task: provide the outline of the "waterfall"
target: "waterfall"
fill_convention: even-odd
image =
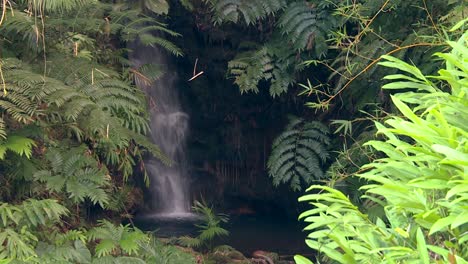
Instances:
[[[190,210],[190,203],[188,183],[187,162],[185,152],[185,143],[188,131],[189,116],[181,109],[176,86],[177,76],[175,72],[170,70],[168,56],[158,48],[154,47],[146,47],[138,44],[134,44],[131,61],[137,66],[148,64],[152,64],[161,65],[165,72],[163,76],[150,84],[138,77],[136,82],[139,87],[145,91],[149,103],[151,120],[150,124],[151,130],[151,138],[154,144],[160,147],[163,153],[174,162],[170,167],[154,159],[146,161],[146,168],[150,178],[150,186],[152,202],[151,205],[153,213],[158,217],[166,218],[170,218],[174,217],[179,218],[191,215]]]

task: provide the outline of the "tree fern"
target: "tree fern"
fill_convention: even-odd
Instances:
[[[309,184],[315,180],[320,180],[325,176],[321,165],[328,159],[328,153],[327,148],[330,142],[328,129],[322,124],[318,122],[308,122],[299,118],[291,118],[289,123],[284,132],[277,137],[273,143],[272,152],[269,157],[267,166],[269,174],[273,179],[273,184],[276,185],[289,182],[291,188],[296,191],[301,190],[302,183]]]

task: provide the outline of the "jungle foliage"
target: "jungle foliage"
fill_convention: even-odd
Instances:
[[[140,6],[137,2],[118,5],[102,1],[4,1],[2,5],[3,14],[0,27],[1,45],[0,71],[2,90],[0,97],[0,169],[1,197],[0,258],[3,263],[147,263],[154,263],[154,258],[165,258],[159,251],[164,250],[178,254],[179,250],[160,245],[146,234],[134,227],[101,220],[96,225],[92,219],[103,217],[120,220],[130,217],[141,197],[140,191],[133,186],[135,172],[147,181],[143,159],[151,155],[169,165],[171,161],[145,136],[149,132],[148,115],[144,93],[134,85],[138,77],[149,81],[161,74],[145,70],[149,65],[137,69],[131,60],[129,47],[134,40],[150,46],[157,45],[177,56],[182,55],[180,49],[167,38],[180,36],[167,28],[165,24],[146,14],[150,3]],[[181,254],[187,264],[194,261],[190,255]]]
[[[355,1],[302,1],[266,0],[257,1],[231,0],[206,0],[204,5],[194,11],[208,9],[212,16],[212,23],[221,27],[232,23],[242,26],[247,30],[255,30],[256,37],[239,42],[237,55],[228,63],[228,72],[242,92],[251,91],[258,92],[258,87],[263,80],[269,83],[270,94],[274,97],[286,92],[296,81],[303,81],[301,73],[306,65],[315,65],[320,72],[310,77],[314,88],[322,93],[321,99],[328,99],[322,95],[337,96],[350,85],[350,92],[364,94],[360,87],[371,79],[379,79],[383,76],[370,65],[383,54],[399,51],[398,56],[402,58],[408,56],[416,61],[428,59],[422,52],[429,47],[439,44],[439,37],[445,37],[435,26],[454,24],[463,17],[464,7],[461,1],[418,1],[414,3],[396,0],[390,1],[377,0]],[[379,87],[376,83],[371,90],[362,101],[368,103]],[[356,76],[358,80],[352,84],[347,82]],[[434,32],[436,37],[424,38]],[[411,47],[417,48],[412,52],[408,52]],[[356,99],[360,96],[352,96]]]
[[[334,126],[341,138],[333,140],[331,150],[341,149],[341,145],[356,152],[362,151],[368,155],[354,165],[347,165],[349,170],[354,170],[375,155],[369,148],[354,143],[358,137],[360,143],[372,138],[372,119],[382,119],[391,110],[391,98],[381,90],[384,76],[396,70],[376,66],[383,55],[390,55],[421,65],[421,70],[426,74],[434,74],[440,64],[432,62],[431,53],[446,49],[445,38],[454,35],[447,29],[466,17],[467,8],[463,1],[451,0],[415,1],[383,0],[346,1],[285,1],[279,0],[267,1],[219,0],[195,1],[190,13],[194,14],[194,21],[212,52],[206,55],[214,58],[202,58],[218,65],[216,71],[225,66],[226,75],[239,89],[241,93],[252,92],[264,95],[264,89],[275,99],[263,103],[290,104],[289,110],[307,120],[313,120]],[[342,180],[334,174],[327,173],[327,177],[340,181],[343,189],[350,189],[346,193],[360,199],[354,190],[362,184],[361,180],[350,179]],[[350,151],[342,155],[329,153],[330,157],[338,156],[342,161],[348,159]],[[244,147],[237,147],[239,153],[250,153],[247,142]],[[315,113],[303,111],[302,102],[314,109]],[[323,163],[318,173],[326,169],[329,163]],[[278,115],[282,117],[292,113],[286,110]],[[286,173],[272,179],[288,178]],[[253,157],[243,157],[242,161],[249,162]],[[243,129],[252,129],[246,124]],[[361,159],[353,155],[352,160]]]
[[[445,67],[440,69],[437,75],[426,75],[417,67],[390,56],[385,56],[379,65],[399,71],[384,77],[390,82],[381,87],[393,93],[391,100],[399,112],[388,116],[383,123],[376,121],[377,133],[383,138],[367,141],[367,145],[383,155],[362,166],[355,176],[367,182],[360,188],[366,193],[361,197],[384,208],[384,217],[372,219],[344,194],[332,186],[312,185],[308,190],[314,193],[303,195],[299,200],[308,202],[314,207],[299,216],[309,225],[304,229],[310,232],[306,243],[322,255],[316,258],[318,263],[327,259],[340,263],[465,263],[468,258],[467,246],[468,234],[467,226],[468,216],[466,211],[467,183],[467,147],[468,87],[467,82],[468,70],[466,62],[468,58],[468,31],[457,41],[448,41],[451,53],[438,53],[434,55],[443,60]],[[306,259],[297,257],[298,263],[308,263]],[[463,24],[458,24],[455,30]]]
[[[466,42],[449,42],[453,53],[447,53],[446,39],[460,34],[461,28],[452,32],[447,28],[466,17],[467,8],[463,0],[365,0],[359,1],[323,0],[180,0],[176,1],[156,0],[115,1],[97,0],[5,0],[0,3],[3,12],[0,21],[0,185],[0,259],[6,263],[194,263],[193,257],[171,246],[166,246],[133,226],[120,224],[121,220],[131,218],[143,196],[137,182],[148,182],[143,159],[152,156],[167,164],[171,163],[159,149],[147,139],[149,115],[144,92],[134,83],[154,81],[163,74],[160,65],[134,65],[130,51],[134,43],[161,48],[178,58],[184,54],[198,62],[198,54],[192,51],[191,41],[200,38],[208,51],[206,58],[215,76],[232,80],[242,93],[268,91],[262,107],[253,104],[248,112],[271,111],[272,128],[282,126],[278,113],[282,115],[291,110],[298,115],[275,140],[267,166],[274,184],[289,184],[294,191],[307,184],[315,184],[309,189],[322,192],[303,196],[316,207],[302,215],[311,231],[309,245],[334,261],[348,263],[363,261],[375,262],[416,261],[418,253],[426,263],[440,261],[461,263],[466,256],[466,196],[466,139]],[[222,132],[223,141],[199,136],[224,156],[256,173],[247,163],[252,161],[246,134],[258,129],[262,121],[249,117],[244,123],[230,107],[237,104],[227,92],[199,89],[202,106],[194,112],[216,113],[222,121],[231,122],[235,130]],[[204,249],[209,248],[214,237],[228,234],[219,225],[226,219],[205,205],[196,204],[194,210],[205,215],[199,237],[185,239],[187,245]],[[237,169],[217,164],[206,171],[216,171],[224,183],[229,175],[238,184],[238,177],[249,178]],[[200,34],[177,46],[180,30],[191,31]],[[331,137],[326,126],[337,126],[338,139]],[[345,147],[335,160],[331,151],[341,144]],[[304,99],[317,112],[304,114]],[[226,148],[222,143],[229,140],[234,147]],[[271,108],[283,104],[288,106],[277,111]],[[439,61],[429,56],[438,51]],[[172,10],[179,12],[171,21]],[[308,98],[296,97],[299,91]],[[436,72],[445,63],[447,69]],[[266,163],[257,157],[257,165]]]

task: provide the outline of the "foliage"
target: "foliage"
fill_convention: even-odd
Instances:
[[[51,165],[50,170],[39,170],[34,174],[34,178],[40,182],[44,182],[48,191],[58,192],[65,191],[74,203],[78,203],[83,202],[85,198],[89,199],[95,204],[99,204],[102,208],[108,202],[109,198],[105,190],[109,182],[109,177],[107,173],[103,168],[98,169],[95,160],[85,153],[90,150],[88,150],[83,146],[65,152],[55,149],[49,149],[46,155],[46,159]]]
[[[145,78],[152,82],[162,72],[135,65],[130,59],[130,46],[136,41],[149,46],[158,46],[177,57],[183,54],[168,38],[180,36],[157,19],[147,14],[148,8],[157,13],[165,13],[161,8],[166,1],[133,1],[119,4],[102,1],[75,0],[27,1],[3,1],[0,31],[1,41],[0,79],[3,92],[0,98],[0,180],[2,201],[0,207],[0,258],[3,263],[145,263],[147,255],[143,249],[149,241],[148,235],[130,226],[115,225],[105,220],[100,221],[97,227],[93,228],[93,219],[115,217],[115,213],[124,213],[130,218],[129,211],[137,202],[129,199],[137,196],[130,176],[139,171],[145,176],[143,159],[151,155],[170,165],[168,158],[145,136],[149,131],[149,116],[144,94],[135,84],[138,78]],[[123,194],[127,195],[126,199],[113,199]]]
[[[278,21],[282,35],[286,35],[288,41],[296,51],[300,51],[314,49],[317,57],[322,57],[326,53],[328,48],[326,44],[327,33],[334,27],[336,23],[328,10],[329,4],[324,1],[320,1],[309,3],[302,1],[292,2],[292,3],[286,7],[285,11],[281,16]]]
[[[114,254],[133,255],[137,253],[142,243],[147,242],[148,236],[141,231],[135,228],[130,228],[129,225],[122,226],[124,225],[115,226],[109,222],[104,220],[99,223],[99,225],[88,232],[88,238],[92,241],[96,241],[95,252],[98,257],[111,255]]]
[[[15,153],[19,155],[23,155],[29,158],[31,157],[32,151],[32,147],[36,145],[35,144],[34,141],[28,138],[17,135],[12,135],[14,136],[9,136],[5,141],[1,142],[0,149],[0,160],[4,159],[7,151],[8,150]]]
[[[68,210],[55,200],[47,199],[41,200],[29,199],[18,205],[13,205],[2,202],[0,206],[0,216],[1,220],[0,225],[0,259],[10,259],[27,260],[33,257],[37,256],[34,250],[35,244],[36,246],[39,237],[33,231],[39,226],[43,226],[58,223],[63,215],[68,214]]]
[[[156,239],[152,239],[150,243],[148,243],[143,246],[144,250],[145,257],[148,263],[173,264],[185,263],[189,264],[196,263],[195,258],[189,253],[182,250],[178,246],[168,245],[164,244]]]
[[[202,248],[204,247],[211,251],[212,246],[211,243],[217,237],[230,235],[228,231],[220,226],[221,223],[226,223],[229,219],[227,215],[223,214],[216,214],[213,209],[209,207],[203,202],[195,201],[195,202],[192,208],[193,212],[199,214],[202,218],[200,223],[195,225],[199,230],[200,234],[196,237],[183,236],[178,240],[182,245],[197,248]]]
[[[380,80],[388,71],[374,66],[380,56],[388,53],[417,62],[430,61],[428,50],[436,50],[443,44],[444,34],[449,26],[464,18],[466,7],[459,1],[422,1],[415,3],[400,0],[384,1],[367,0],[363,1],[325,1],[307,0],[283,1],[205,0],[208,10],[212,15],[212,21],[217,27],[211,35],[214,39],[222,31],[222,41],[233,43],[233,56],[228,55],[228,76],[233,78],[242,93],[251,91],[257,93],[261,87],[269,87],[270,94],[275,97],[286,93],[295,83],[305,81],[301,73],[306,65],[311,74],[310,80],[313,84],[306,94],[317,96],[316,103],[309,105],[325,110],[335,109],[336,106],[343,106],[344,110],[354,113],[369,103],[386,103],[389,98],[379,96]],[[237,35],[231,31],[240,29],[251,34],[244,34],[241,42],[235,40]],[[434,71],[437,65],[427,63],[432,68],[422,69],[427,73]],[[208,11],[200,6],[196,11],[203,15]],[[272,47],[282,47],[273,51]],[[238,27],[227,27],[234,24]]]
[[[258,88],[259,82],[264,81],[270,82],[270,95],[273,97],[278,96],[287,91],[288,86],[292,85],[296,81],[291,77],[291,73],[295,70],[295,61],[294,54],[283,46],[280,46],[272,40],[270,45],[266,44],[266,45],[257,49],[249,49],[246,51],[241,52],[232,60],[228,64],[228,72],[234,79],[234,83],[238,85],[241,93],[252,91],[256,93],[259,92]]]
[[[229,0],[203,0],[209,4],[213,13],[214,13],[213,20],[214,23],[220,23],[228,21],[233,22],[238,22],[242,20],[244,22],[248,25],[255,23],[256,20],[262,19],[269,15],[273,14],[284,7],[286,4],[286,0],[262,0],[258,1],[238,0],[233,1]]]
[[[277,186],[282,183],[289,183],[291,188],[296,191],[301,190],[302,183],[309,184],[315,180],[321,180],[324,176],[322,165],[329,157],[327,148],[330,143],[329,133],[327,127],[317,121],[309,122],[299,118],[291,118],[284,132],[277,137],[273,143],[272,150],[267,165],[269,174],[273,179],[273,184]]]
[[[448,42],[452,49],[452,53],[435,53],[438,57],[443,59],[446,65],[436,76],[425,76],[418,68],[393,57],[386,56],[383,66],[401,70],[404,74],[398,73],[389,75],[384,78],[391,81],[382,88],[398,92],[391,98],[401,115],[393,115],[383,124],[376,121],[377,133],[384,136],[386,140],[372,140],[365,144],[386,155],[363,166],[361,172],[357,176],[369,182],[361,188],[367,192],[362,198],[372,200],[385,208],[385,218],[372,220],[339,191],[326,186],[313,185],[307,190],[319,192],[305,195],[299,200],[308,202],[315,207],[303,213],[299,217],[309,224],[305,229],[311,231],[306,242],[312,248],[340,263],[393,263],[397,262],[414,263],[429,263],[442,261],[448,263],[465,263],[468,256],[467,247],[468,234],[466,228],[468,220],[466,216],[467,156],[466,139],[467,135],[468,87],[466,82],[468,70],[464,63],[468,57],[467,40],[468,32],[457,42]]]
[[[290,86],[296,82],[294,74],[302,69],[302,58],[297,56],[301,51],[314,49],[317,57],[323,56],[327,51],[327,46],[325,42],[327,33],[334,24],[328,12],[328,5],[321,3],[317,4],[310,4],[303,1],[294,1],[288,5],[285,1],[274,1],[208,1],[212,6],[212,10],[215,15],[215,23],[226,21],[238,22],[241,13],[247,25],[253,24],[258,20],[281,13],[278,17],[275,29],[267,42],[255,45],[246,51],[241,49],[234,59],[230,60],[228,64],[228,73],[235,79],[234,83],[239,86],[241,93],[249,91],[257,92],[261,81],[270,81],[270,93],[273,97],[278,96],[286,92]],[[289,45],[284,45],[285,36]],[[244,45],[249,43],[241,43],[240,48]],[[330,20],[325,22],[326,18]]]

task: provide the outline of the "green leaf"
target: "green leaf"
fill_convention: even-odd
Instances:
[[[466,18],[460,21],[456,24],[450,29],[450,32],[453,32],[457,30],[463,26],[464,26],[465,23],[468,22],[468,18]]]
[[[300,255],[296,255],[295,254],[294,259],[296,263],[297,264],[313,264],[313,262],[312,262],[308,259]]]
[[[440,231],[453,223],[453,222],[456,218],[456,216],[452,215],[449,216],[438,220],[434,223],[434,224],[430,229],[429,235],[431,235],[435,233]]]
[[[167,1],[165,0],[143,0],[145,7],[149,10],[157,14],[162,15],[168,14],[169,10],[169,5]]]
[[[417,246],[419,254],[419,258],[420,257],[423,264],[428,264],[430,263],[429,254],[427,248],[426,242],[423,234],[420,228],[418,228],[416,237],[417,239]]]

